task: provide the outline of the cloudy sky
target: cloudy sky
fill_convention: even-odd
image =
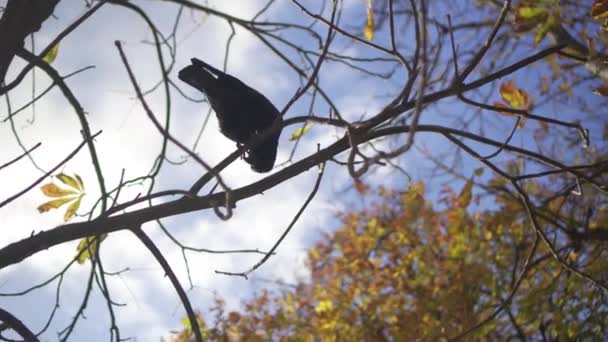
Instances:
[[[96,143],[107,186],[114,189],[124,168],[126,180],[148,174],[160,149],[161,139],[134,96],[133,90],[114,44],[115,39],[121,41],[142,88],[149,89],[161,79],[149,29],[137,15],[123,8],[107,4],[61,42],[54,66],[63,76],[86,66],[96,67],[69,78],[67,82],[83,106],[93,132],[103,130]],[[264,280],[292,280],[307,275],[302,259],[320,232],[335,227],[334,213],[356,200],[345,197],[351,184],[344,171],[332,165],[328,169],[320,191],[273,258],[258,270],[251,280],[214,274],[215,270],[236,272],[248,270],[261,256],[250,254],[187,254],[194,287],[188,292],[194,307],[206,312],[216,292],[233,308],[254,291],[274,286]],[[128,232],[118,232],[103,242],[102,255],[106,272],[130,269],[117,276],[107,277],[113,300],[127,305],[115,308],[122,336],[144,341],[157,340],[179,326],[184,311],[168,280],[146,249]],[[224,222],[208,211],[168,218],[161,222],[184,244],[216,250],[270,248],[305,201],[318,174],[313,169],[261,195],[239,202],[231,220]],[[22,112],[11,121],[0,122],[0,162],[20,154],[19,139],[26,148],[42,141],[42,146],[28,159],[0,172],[0,186],[5,197],[21,190],[64,157],[81,142],[80,126],[75,113],[58,89],[54,88],[31,108]],[[281,109],[300,85],[293,72],[252,35],[237,27],[226,69],[263,93]],[[185,10],[175,38],[179,42],[175,65],[169,77],[178,83],[176,72],[195,56],[221,68],[230,27],[224,20]],[[0,210],[2,229],[0,240],[2,246],[29,236],[34,231],[47,230],[62,223],[63,209],[40,215],[35,208],[47,199],[36,188]],[[0,293],[11,293],[39,283],[58,273],[74,257],[77,240],[37,254],[20,264],[3,270],[0,274]],[[353,118],[372,111],[378,106],[363,78],[346,74],[341,66],[329,64],[322,69],[323,80],[343,114]],[[44,326],[55,304],[58,282],[54,282],[25,296],[0,297],[1,306],[22,319],[35,333]],[[46,340],[56,340],[56,333],[68,325],[82,301],[89,273],[89,266],[74,266],[63,277],[59,293],[59,307],[50,327],[42,337]],[[208,110],[206,104],[193,104],[173,90],[171,116],[171,132],[188,146],[193,146]],[[72,336],[73,341],[108,341],[109,319],[105,301],[96,287],[85,312],[87,319],[80,320]],[[185,154],[171,145],[167,158],[180,165],[165,163],[154,190],[186,188],[201,175],[201,167],[190,161],[183,162]],[[35,38],[35,48],[38,52],[85,10],[83,1],[65,0],[58,5],[54,17],[47,20]],[[86,214],[98,198],[96,178],[88,152],[84,149],[60,170],[67,174],[77,173],[84,179],[86,192],[79,214]],[[234,144],[222,136],[213,114],[197,147],[198,154],[211,165],[233,151]],[[189,285],[181,252],[153,222],[144,227],[168,259],[184,285]],[[178,7],[162,2],[139,1],[163,33],[169,35]],[[263,1],[209,1],[209,6],[240,18],[250,18],[262,7]],[[0,101],[0,120],[4,120],[9,106],[13,111],[31,100],[32,78],[30,74],[23,84]],[[252,172],[247,164],[239,160],[221,174],[233,189],[248,184],[264,176]],[[315,151],[317,142],[325,146],[342,132],[331,129],[316,129],[311,132],[295,154],[299,158]],[[288,21],[307,20],[289,1],[280,1],[265,15]],[[165,95],[161,86],[146,97],[157,117],[165,118]],[[293,126],[282,133],[277,163],[286,161],[294,143],[288,141]],[[120,200],[126,201],[147,190],[149,182],[123,189]],[[35,71],[35,88],[39,94],[51,81],[39,70]],[[304,100],[294,106],[288,116],[305,115],[308,105]],[[16,58],[6,79],[11,81],[24,64]],[[359,6],[351,11],[346,7],[344,21],[352,14],[360,22],[364,7]],[[181,87],[189,97],[202,98],[193,88]],[[328,112],[327,105],[319,104],[316,109],[321,116]],[[346,90],[344,85],[360,81],[362,86]],[[386,182],[384,171],[378,171],[377,177]],[[303,36],[301,44],[310,44],[311,40]]]

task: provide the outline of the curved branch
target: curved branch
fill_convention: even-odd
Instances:
[[[191,324],[191,328],[195,335],[197,342],[202,342],[203,340],[196,316],[187,295],[169,264],[161,252],[154,243],[145,233],[140,226],[131,230],[144,245],[154,256],[157,261],[163,269],[166,275],[170,280],[184,306]]]

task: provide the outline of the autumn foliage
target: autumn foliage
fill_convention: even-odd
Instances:
[[[325,341],[439,341],[445,338],[453,338],[477,326],[465,339],[507,340],[514,337],[526,337],[565,340],[585,339],[600,340],[606,330],[608,315],[601,290],[562,267],[538,241],[518,198],[503,191],[490,209],[482,209],[477,204],[484,194],[475,194],[472,176],[458,192],[449,187],[443,189],[440,201],[434,205],[426,198],[423,183],[414,184],[405,192],[378,190],[378,202],[373,208],[343,214],[341,228],[323,238],[307,253],[310,278],[276,292],[264,292],[247,302],[241,312],[225,312],[224,302],[219,298],[210,312],[216,313],[205,321],[204,336],[212,340],[264,341],[268,340],[309,341],[319,338]],[[560,251],[581,269],[605,276],[606,254],[596,247],[582,248],[566,241]],[[173,341],[187,341],[192,335],[185,329],[173,335]],[[500,179],[490,182],[498,189],[506,186]],[[597,219],[606,222],[606,215]]]

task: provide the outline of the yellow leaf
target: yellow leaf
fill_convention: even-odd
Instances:
[[[466,208],[470,204],[472,197],[473,177],[471,177],[467,182],[460,193],[458,197],[459,203],[459,205]]]
[[[412,185],[410,187],[408,191],[411,192],[411,193],[421,197],[424,196],[425,190],[424,183],[419,182]]]
[[[490,180],[490,186],[496,188],[502,188],[506,186],[506,181],[505,179],[501,177],[497,177]]]
[[[56,58],[58,53],[59,43],[56,43],[43,58],[44,61],[49,64],[53,63]]]
[[[320,256],[320,255],[317,249],[313,248],[309,250],[309,257],[313,260],[318,260]]]
[[[547,8],[545,8],[531,7],[523,6],[518,8],[516,15],[521,18],[524,19],[530,19],[545,15],[549,12]]]
[[[82,197],[83,196],[79,196],[77,200],[72,203],[67,209],[64,215],[64,222],[68,222],[74,215],[78,209],[80,205]]]
[[[337,322],[333,320],[322,324],[321,326],[321,330],[324,331],[329,331],[334,330],[337,323]]]
[[[524,90],[517,88],[512,80],[501,83],[499,91],[501,96],[506,103],[514,109],[519,109],[528,110],[530,105],[529,100],[528,94]]]
[[[333,308],[333,303],[329,300],[321,300],[315,308],[315,312],[320,313],[326,312],[327,311],[331,311]]]
[[[96,247],[95,241],[95,237],[86,237],[88,238],[81,239],[81,240],[78,245],[77,250],[78,254],[77,255],[77,261],[79,264],[83,264],[89,257],[89,255],[95,255],[94,251]]]
[[[596,58],[597,56],[596,47],[594,42],[592,38],[587,38],[587,42],[589,55],[589,59],[591,60]]]
[[[506,108],[511,107],[512,109],[523,110],[529,111],[532,106],[528,96],[527,92],[521,89],[517,88],[512,80],[501,83],[499,91],[501,96],[506,103],[506,104],[497,100],[493,105],[498,108]],[[517,114],[504,110],[500,110],[500,113],[510,116],[517,115]],[[525,124],[525,117],[522,116],[518,125],[521,129]]]
[[[78,254],[77,255],[77,262],[82,265],[86,260],[90,258],[94,261],[95,252],[97,244],[96,241],[96,237],[92,236],[93,237],[88,237],[81,240],[78,245],[77,250]],[[107,233],[100,236],[100,243],[107,237]]]
[[[43,213],[49,211],[50,209],[54,209],[58,208],[66,203],[67,203],[77,198],[78,197],[64,197],[58,199],[52,200],[41,205],[36,209],[40,212],[38,213]]]
[[[606,18],[608,18],[608,0],[595,0],[591,8],[591,16],[596,20],[600,20]]]
[[[184,316],[181,320],[182,325],[189,331],[191,332],[192,326],[190,320],[188,316]],[[195,312],[195,318],[200,328],[206,327],[205,326],[205,322],[203,318],[199,312]]]
[[[560,23],[561,19],[559,11],[559,5],[551,16],[549,16],[546,21],[542,24],[538,30],[534,40],[534,47],[547,35],[549,31],[555,27]]]
[[[79,185],[78,188],[82,191],[84,191],[85,190],[84,183],[80,176],[78,174],[74,174],[77,181]]]
[[[529,31],[533,29],[542,23],[544,23],[549,15],[549,10],[546,8],[525,6],[515,7],[515,13],[513,23],[513,30],[518,33],[521,33]]]
[[[551,82],[547,76],[542,76],[540,86],[540,91],[541,95],[545,95],[550,91],[551,83]]]
[[[483,167],[479,167],[481,168],[478,168],[474,170],[474,174],[477,176],[479,176],[483,175],[485,169]]]
[[[546,23],[544,24],[543,24],[537,32],[534,39],[533,46],[536,47],[548,33],[551,28],[551,26]]]
[[[291,136],[289,140],[292,141],[298,140],[312,128],[312,125],[306,124],[306,125],[295,130],[293,134]]]
[[[371,229],[375,229],[378,225],[378,219],[377,217],[373,217],[367,224],[367,226]]]
[[[572,97],[573,96],[573,92],[571,87],[569,83],[565,80],[559,85],[560,90],[566,93],[568,97]]]
[[[372,0],[368,0],[367,5],[367,21],[366,25],[364,29],[364,35],[366,39],[370,41],[373,39],[374,35],[374,23],[372,5]]]
[[[63,173],[61,173],[56,176],[62,183],[63,183],[73,188],[80,190],[82,190],[79,185],[78,181],[74,178]]]
[[[555,80],[560,76],[562,69],[560,65],[554,56],[549,56],[546,60],[549,62],[552,73],[552,80]],[[580,55],[580,53],[576,52],[572,49],[569,49],[571,50],[567,52],[576,55]]]
[[[61,197],[78,194],[78,192],[73,190],[65,189],[63,189],[59,187],[53,183],[49,183],[44,185],[40,188],[44,195],[48,196],[49,197]]]

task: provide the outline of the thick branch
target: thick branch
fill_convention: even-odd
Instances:
[[[158,219],[180,214],[212,208],[224,202],[225,193],[220,192],[208,196],[200,197],[187,197],[111,217],[102,217],[91,221],[62,225],[48,231],[43,231],[37,234],[6,246],[0,250],[0,269],[10,265],[18,263],[32,255],[59,244],[89,236],[93,236],[131,228]],[[276,186],[313,167],[332,158],[350,147],[348,137],[343,137],[328,147],[280,171],[261,180],[238,189],[234,189],[232,199],[236,202],[243,199],[251,197]],[[502,142],[475,135],[471,133],[441,126],[431,125],[419,125],[417,132],[427,132],[456,135],[495,147],[503,146],[506,150],[546,162],[545,158],[536,153],[508,145]],[[406,126],[383,129],[361,137],[359,144],[388,135],[408,133],[410,128]],[[573,168],[564,166],[557,161],[549,165],[566,168],[572,173],[580,177],[584,176]]]
[[[59,0],[8,0],[3,16],[0,19],[0,84],[3,83],[10,64],[17,50],[23,46],[25,37],[39,30],[42,24],[52,13]]]
[[[26,326],[17,318],[7,311],[0,308],[0,319],[5,327],[0,326],[0,333],[7,326],[11,329],[18,333],[22,337],[23,337],[25,341],[40,341],[31,330]]]

